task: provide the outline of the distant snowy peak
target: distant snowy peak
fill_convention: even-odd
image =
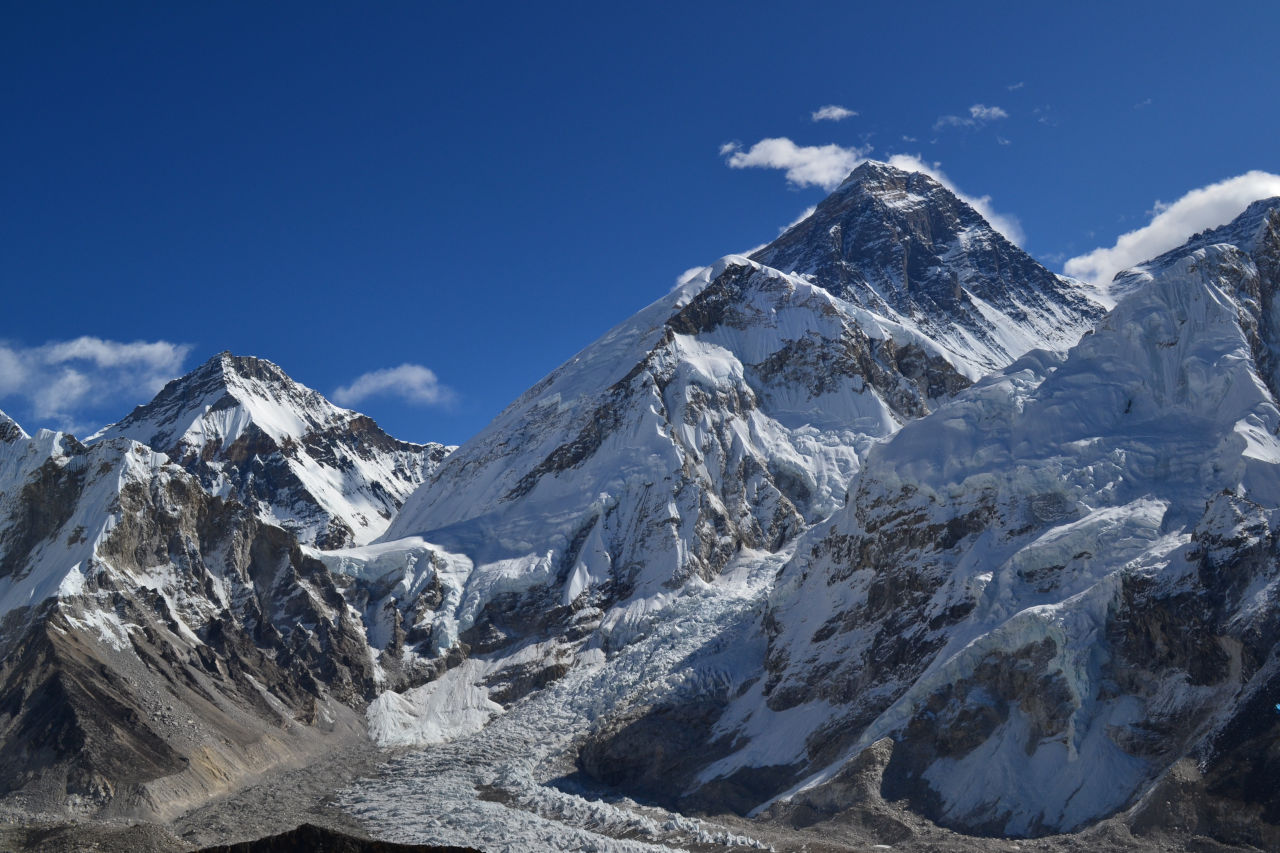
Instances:
[[[363,543],[380,534],[408,495],[433,471],[450,449],[438,444],[419,445],[391,438],[366,416],[335,406],[317,392],[297,383],[270,361],[223,352],[160,391],[154,400],[93,438],[129,437],[164,453],[196,475],[211,493],[242,500],[255,508],[261,517],[295,531],[304,542],[327,548]]]
[[[1161,269],[1177,262],[1194,251],[1208,246],[1222,244],[1232,245],[1243,252],[1254,252],[1264,245],[1277,228],[1276,217],[1280,210],[1280,196],[1254,201],[1238,216],[1229,223],[1200,232],[1192,236],[1182,245],[1129,270],[1123,270],[1115,277],[1120,280]],[[1150,280],[1151,276],[1147,275],[1145,280]]]
[[[222,449],[228,448],[254,426],[277,442],[359,417],[333,405],[316,392],[291,380],[278,366],[266,360],[223,352],[185,376],[168,383],[151,402],[136,409],[130,416],[103,431],[101,437],[123,434],[175,456],[185,448],[201,448],[215,443]]]
[[[1101,312],[1077,284],[1055,276],[993,230],[975,211],[931,178],[870,163],[860,168],[807,219],[751,258],[728,256],[683,280],[680,286],[611,331],[534,386],[456,453],[410,498],[380,541],[419,537],[473,562],[460,623],[464,627],[500,597],[547,588],[564,606],[585,598],[608,608],[662,595],[691,577],[715,578],[741,548],[775,551],[844,504],[846,486],[869,446],[946,401],[976,379],[1042,345],[1065,350],[1091,328]]]
[[[1230,278],[1234,286],[1229,295],[1239,304],[1239,320],[1248,338],[1258,373],[1273,394],[1280,398],[1280,301],[1276,290],[1280,287],[1280,197],[1255,201],[1239,216],[1228,224],[1196,234],[1183,246],[1117,275],[1111,286],[1112,295],[1119,299],[1138,294],[1151,287],[1168,287],[1167,282],[1178,279],[1168,273],[1176,267],[1190,263],[1203,266],[1209,258],[1231,263],[1239,267]]]
[[[1003,366],[1033,347],[1063,350],[1075,343],[1103,311],[1085,284],[1053,274],[991,227],[977,211],[927,174],[903,171],[882,163],[868,162],[859,167],[809,216],[752,256],[752,260],[806,277],[837,296],[916,329],[945,347],[972,378]]]
[[[19,424],[2,411],[0,411],[0,444],[6,444],[15,441],[24,439],[28,437]]]

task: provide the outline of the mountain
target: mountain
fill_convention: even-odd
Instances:
[[[1280,685],[1274,650],[1279,636],[1280,423],[1273,362],[1280,335],[1274,305],[1280,286],[1280,198],[1252,205],[1240,218],[1118,279],[1116,290],[1128,295],[1066,355],[1037,351],[973,386],[871,450],[850,487],[847,505],[805,537],[768,598],[763,677],[730,703],[714,728],[727,753],[686,780],[692,788],[755,784],[756,805],[809,820],[839,812],[868,762],[879,765],[878,793],[966,833],[1023,836],[1075,830],[1126,809],[1135,827],[1183,826],[1230,842],[1275,846],[1277,764],[1269,747],[1280,738],[1280,718],[1272,707]]]
[[[857,168],[810,215],[750,257],[760,263],[807,278],[842,299],[910,327],[939,345],[965,374],[974,377],[1002,367],[1031,348],[1062,349],[1073,345],[1103,312],[1089,286],[1050,272],[994,229],[974,209],[928,175],[869,160]]]
[[[380,531],[408,493],[449,451],[440,445],[416,445],[391,439],[365,416],[337,408],[266,361],[222,354],[165,387],[155,399],[83,445],[70,435],[43,431],[31,439],[10,418],[0,417],[0,766],[0,796],[33,812],[164,817],[231,790],[267,768],[295,763],[364,739],[363,706],[381,691],[429,678],[430,670],[396,658],[394,627],[378,637],[390,656],[370,648],[363,607],[378,590],[331,572],[308,546],[331,546]]]
[[[775,553],[842,505],[848,482],[871,444],[938,406],[971,382],[985,362],[1007,363],[1052,323],[1063,341],[1099,312],[1074,282],[1056,277],[995,233],[971,208],[933,180],[880,166],[860,168],[814,216],[779,237],[778,253],[833,217],[858,217],[867,254],[848,253],[884,293],[902,283],[874,272],[888,247],[903,242],[898,185],[922,186],[964,226],[963,245],[992,244],[991,253],[952,253],[939,262],[953,279],[982,292],[997,288],[1004,267],[982,268],[984,261],[1024,270],[1034,279],[1018,290],[1018,299],[1050,316],[1031,319],[1031,310],[1012,297],[983,316],[1020,331],[994,346],[960,350],[970,321],[939,302],[921,301],[915,310],[877,313],[821,285],[825,269],[790,275],[751,259],[731,255],[700,272],[580,353],[519,398],[481,433],[454,452],[409,500],[379,542],[390,548],[410,538],[428,542],[471,566],[450,581],[452,606],[427,612],[435,651],[450,643],[495,662],[480,675],[490,686],[515,680],[526,687],[494,690],[507,704],[528,687],[530,669],[558,671],[557,659],[588,636],[610,648],[626,644],[686,582],[712,582],[743,552]],[[506,672],[499,651],[558,637],[568,637],[537,666],[526,661]],[[921,332],[921,328],[948,329],[950,349]],[[403,720],[396,737],[412,737],[413,724]],[[362,572],[356,559],[344,560],[342,571]],[[386,602],[409,613],[412,602]]]
[[[457,450],[398,442],[258,359],[219,355],[89,442],[0,420],[0,789],[5,809],[165,820],[236,789],[267,768],[305,763],[365,739],[413,750],[336,800],[384,839],[522,850],[759,847],[755,826],[787,848],[807,826],[862,842],[948,839],[938,825],[974,835],[1039,836],[1119,821],[1126,834],[1190,826],[1223,842],[1275,846],[1276,639],[1280,347],[1280,201],[1257,203],[1239,219],[1117,279],[1106,314],[1084,285],[1049,272],[998,234],[970,207],[929,177],[866,163],[807,218],[751,257],[728,256],[696,273],[549,374]],[[754,814],[763,822],[704,822],[693,814]]]
[[[411,492],[430,474],[451,449],[439,444],[416,445],[391,438],[366,416],[336,407],[318,393],[293,381],[272,362],[223,352],[160,391],[156,398],[92,439],[131,438],[163,453],[198,477],[209,493],[234,498],[252,507],[262,519],[294,531],[302,542],[326,549],[365,543],[380,534]]]
[[[163,817],[230,790],[267,767],[300,760],[363,736],[359,710],[387,677],[365,646],[363,628],[324,566],[304,552],[290,532],[262,521],[241,504],[208,495],[192,475],[148,447],[124,438],[104,439],[87,447],[66,434],[42,431],[32,438],[14,437],[0,445],[0,789],[7,804],[37,813]]]
[[[12,418],[0,411],[0,444],[7,443],[28,437],[25,431]]]

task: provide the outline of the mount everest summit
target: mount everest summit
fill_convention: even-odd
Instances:
[[[412,755],[339,800],[375,834],[411,841],[529,849],[646,849],[749,844],[751,822],[719,835],[688,815],[749,815],[772,832],[859,824],[870,837],[902,840],[911,819],[983,837],[1051,836],[1119,821],[1134,836],[1173,829],[1230,844],[1277,844],[1277,576],[1280,200],[1256,202],[1240,218],[1116,279],[1108,299],[1039,265],[932,178],[867,162],[806,218],[750,257],[729,256],[702,270],[552,372],[458,449],[400,442],[258,359],[220,354],[88,441],[0,424],[0,794],[18,813],[170,820],[247,784],[265,768],[295,766],[363,738]],[[664,822],[607,802],[621,795],[668,814]]]

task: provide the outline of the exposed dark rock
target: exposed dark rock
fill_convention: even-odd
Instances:
[[[624,791],[630,796],[674,809],[699,810],[704,807],[746,813],[779,783],[779,773],[773,767],[762,771],[768,774],[768,784],[754,784],[746,777],[720,781],[712,795],[702,792],[691,798],[692,781],[702,767],[727,753],[727,744],[716,742],[712,735],[712,728],[724,709],[723,700],[709,699],[639,708],[608,722],[593,733],[578,751],[577,766],[586,777],[606,786]],[[788,778],[785,767],[780,775]]]
[[[466,847],[411,844],[404,844],[357,837],[326,828],[309,824],[304,824],[293,830],[254,841],[202,848],[194,853],[481,853],[474,848]]]

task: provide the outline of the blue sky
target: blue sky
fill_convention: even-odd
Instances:
[[[559,362],[668,289],[684,270],[764,242],[823,195],[824,175],[862,157],[907,156],[934,169],[1017,231],[1023,247],[1055,269],[1082,255],[1091,275],[1227,209],[1280,174],[1280,63],[1273,45],[1280,7],[1262,3],[921,3],[530,4],[430,3],[31,3],[0,1],[0,273],[6,308],[0,328],[0,406],[26,427],[63,426],[82,432],[125,414],[158,384],[224,349],[270,358],[299,380],[368,413],[400,438],[461,442]],[[1093,255],[1163,212],[1165,218],[1111,255]],[[1166,209],[1187,194],[1252,172],[1251,176]],[[857,114],[814,120],[826,105]]]

